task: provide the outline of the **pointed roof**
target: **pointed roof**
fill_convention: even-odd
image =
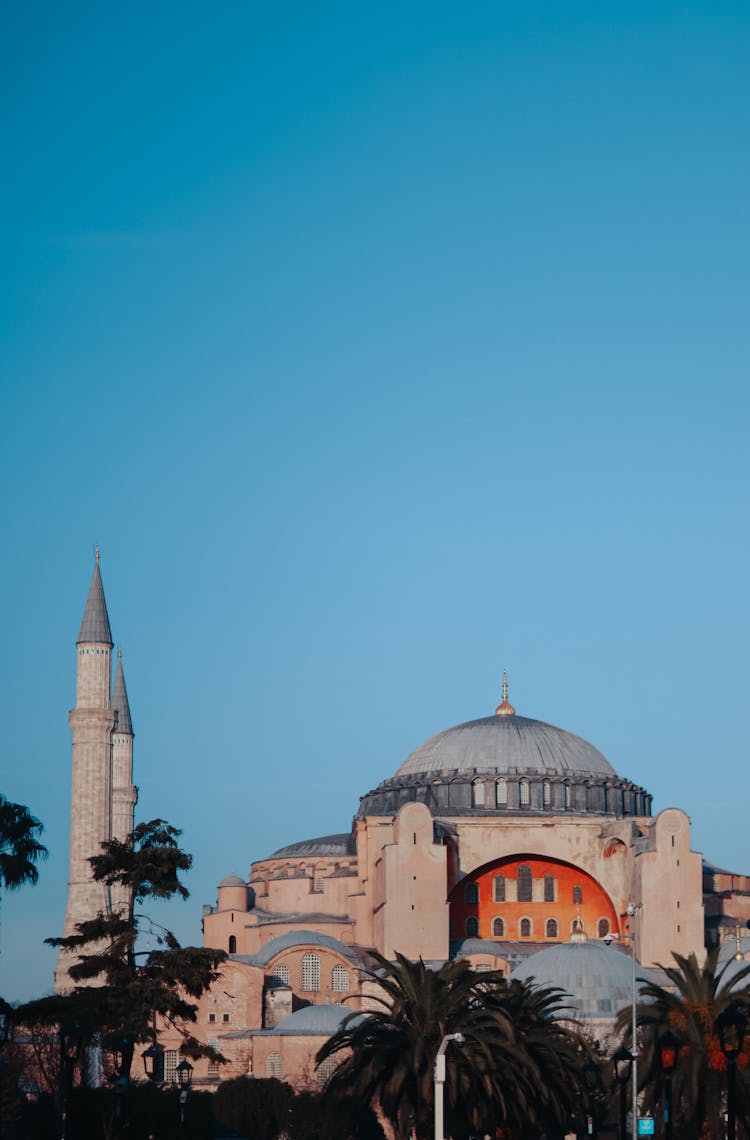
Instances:
[[[95,567],[78,637],[77,644],[90,643],[107,644],[111,647],[112,641],[109,621],[99,566],[99,549],[97,545],[95,557]]]
[[[133,735],[132,723],[122,665],[122,650],[118,648],[118,659],[112,695],[111,705],[118,715],[116,732]]]

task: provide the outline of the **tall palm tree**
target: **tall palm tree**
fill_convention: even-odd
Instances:
[[[429,1140],[433,1127],[433,1065],[441,1041],[448,1033],[462,1033],[464,1044],[452,1048],[446,1071],[446,1115],[452,1135],[458,1138],[471,1132],[494,1131],[497,1125],[508,1124],[519,1134],[531,1122],[568,1122],[575,1109],[582,1060],[577,1036],[553,1019],[562,1011],[562,994],[555,990],[535,989],[527,983],[508,983],[500,972],[475,973],[465,961],[450,962],[436,970],[398,955],[394,963],[376,954],[377,968],[370,975],[382,993],[375,998],[377,1009],[366,1014],[352,1014],[317,1054],[318,1064],[330,1056],[340,1056],[340,1063],[327,1084],[327,1096],[353,1094],[378,1107],[394,1125],[397,1136]]]
[[[649,982],[640,987],[641,1001],[637,1008],[637,1023],[641,1031],[639,1072],[647,1108],[654,1108],[663,1097],[664,1082],[659,1063],[658,1037],[668,1027],[682,1042],[673,1079],[673,1117],[684,1140],[723,1138],[722,1100],[726,1084],[726,1060],[721,1050],[716,1027],[717,1018],[731,1005],[738,1005],[750,1018],[750,964],[741,967],[732,959],[720,966],[718,947],[707,954],[702,965],[694,953],[686,957],[674,954],[674,966],[662,967],[669,983],[666,987]],[[747,1045],[737,1059],[738,1093],[742,1106],[750,1104],[750,1082],[749,1077],[750,1049]],[[622,1010],[618,1019],[619,1029],[627,1034],[630,1010]]]
[[[0,890],[14,890],[26,884],[35,884],[38,878],[38,872],[36,864],[47,856],[47,849],[40,843],[39,838],[43,829],[41,822],[31,815],[27,807],[11,802],[0,793]]]

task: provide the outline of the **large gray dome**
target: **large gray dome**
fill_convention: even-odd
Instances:
[[[467,722],[448,729],[430,738],[411,753],[396,772],[396,778],[410,775],[470,771],[506,772],[516,770],[564,773],[590,773],[615,777],[615,771],[603,755],[592,745],[580,737],[547,723],[519,716],[500,716],[496,715]]]

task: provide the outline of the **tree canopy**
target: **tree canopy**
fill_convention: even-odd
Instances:
[[[666,975],[667,985],[642,984],[636,1013],[639,1030],[639,1083],[644,1090],[646,1108],[652,1108],[663,1096],[664,1080],[659,1061],[658,1037],[668,1028],[682,1042],[672,1080],[673,1117],[683,1140],[696,1140],[699,1136],[712,1140],[723,1138],[722,1102],[726,1086],[726,1059],[720,1045],[716,1021],[729,1006],[737,1005],[750,1019],[750,963],[743,965],[732,959],[720,966],[718,946],[700,962],[694,953],[687,956],[673,955],[674,965],[661,968]],[[746,1116],[750,1110],[750,1043],[747,1039],[737,1059],[739,1115]],[[620,1012],[618,1024],[629,1044],[630,1011]]]
[[[122,1055],[120,1074],[129,1077],[135,1045],[151,1040],[154,1017],[162,1017],[183,1034],[183,1051],[194,1058],[208,1052],[189,1032],[189,1025],[196,1020],[196,1000],[219,976],[226,953],[212,948],[182,947],[172,931],[153,923],[138,907],[144,900],[189,896],[178,875],[190,868],[193,859],[178,846],[180,831],[158,818],[138,825],[126,839],[103,843],[101,853],[91,858],[94,879],[110,886],[117,884],[126,888],[127,901],[114,911],[104,911],[78,925],[73,935],[47,940],[71,954],[69,974],[75,985],[70,995],[41,999],[18,1009],[19,1020],[74,1025],[84,1037],[99,1035]],[[139,951],[138,940],[144,926],[155,936],[156,948]]]
[[[518,981],[508,982],[501,972],[476,973],[465,961],[451,961],[436,970],[398,955],[393,963],[377,954],[377,967],[370,975],[381,991],[374,1012],[352,1015],[316,1055],[319,1064],[332,1055],[340,1057],[340,1063],[327,1083],[326,1096],[356,1095],[367,1103],[377,1104],[402,1138],[414,1131],[419,1140],[428,1140],[433,1130],[433,1067],[440,1043],[447,1034],[462,1033],[464,1044],[452,1046],[446,1068],[445,1098],[448,1129],[457,1139],[471,1132],[493,1132],[498,1125],[510,1125],[520,1135],[527,1126],[568,1125],[586,1095],[581,1073],[588,1054],[582,1037],[558,1020],[564,1008],[562,991]]]
[[[26,884],[36,884],[38,877],[37,863],[47,857],[47,849],[39,840],[44,827],[39,820],[32,816],[27,807],[10,801],[0,793],[0,890],[14,890]]]

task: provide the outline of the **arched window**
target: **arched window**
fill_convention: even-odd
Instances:
[[[466,936],[469,938],[474,938],[478,937],[479,931],[479,925],[477,917],[469,917],[466,922]]]
[[[215,1080],[219,1078],[219,1061],[209,1060],[207,1071],[207,1076],[209,1080]],[[209,1039],[207,1045],[219,1052],[219,1044],[218,1039]]]
[[[495,786],[495,797],[497,806],[506,806],[508,801],[507,780],[503,777],[497,779]]]
[[[558,924],[554,917],[546,920],[546,926],[545,930],[547,938],[558,938]]]
[[[236,936],[230,935],[228,942],[228,953],[231,955],[236,953]]]
[[[517,902],[532,902],[532,874],[530,866],[526,865],[519,865],[517,873]]]
[[[519,782],[519,800],[520,806],[529,806],[530,800],[530,788],[529,781],[523,777]]]
[[[582,887],[579,885],[573,885],[573,905],[581,905],[583,902],[583,898]]]
[[[494,880],[494,902],[505,902],[506,898],[506,881],[504,875],[497,875]]]
[[[610,921],[606,918],[600,918],[598,922],[597,932],[600,939],[605,938],[610,932]]]
[[[493,937],[504,937],[504,922],[502,918],[496,917],[493,921]]]
[[[337,993],[346,993],[349,989],[349,972],[347,968],[340,965],[335,965],[332,971],[332,992]]]
[[[335,1054],[325,1058],[317,1068],[315,1075],[316,1082],[320,1088],[324,1087],[330,1077],[337,1068],[340,1060]]]
[[[272,969],[272,978],[277,984],[289,985],[290,979],[289,967],[285,964],[279,964]]]
[[[546,874],[544,877],[544,902],[555,902],[555,882],[554,877],[550,874]]]
[[[472,803],[474,807],[483,807],[485,804],[485,788],[484,783],[480,778],[473,780],[472,789]]]
[[[467,885],[465,893],[465,900],[467,905],[477,905],[479,901],[479,889],[477,883],[471,883]]]
[[[177,1066],[179,1062],[179,1054],[177,1050],[165,1050],[164,1057],[164,1076],[165,1084],[170,1085],[177,1083]]]
[[[302,990],[305,992],[318,992],[320,988],[320,959],[316,954],[310,953],[306,953],[302,959]]]
[[[571,806],[571,788],[570,784],[566,782],[564,785],[564,792],[563,796],[564,802],[564,808],[568,810]]]
[[[282,1079],[283,1073],[281,1053],[277,1052],[272,1052],[267,1055],[266,1062],[266,1077],[273,1078]]]
[[[551,786],[549,780],[543,780],[543,806],[548,807],[551,803]]]
[[[519,925],[519,933],[521,938],[527,938],[531,936],[532,925],[530,918],[522,918]]]

